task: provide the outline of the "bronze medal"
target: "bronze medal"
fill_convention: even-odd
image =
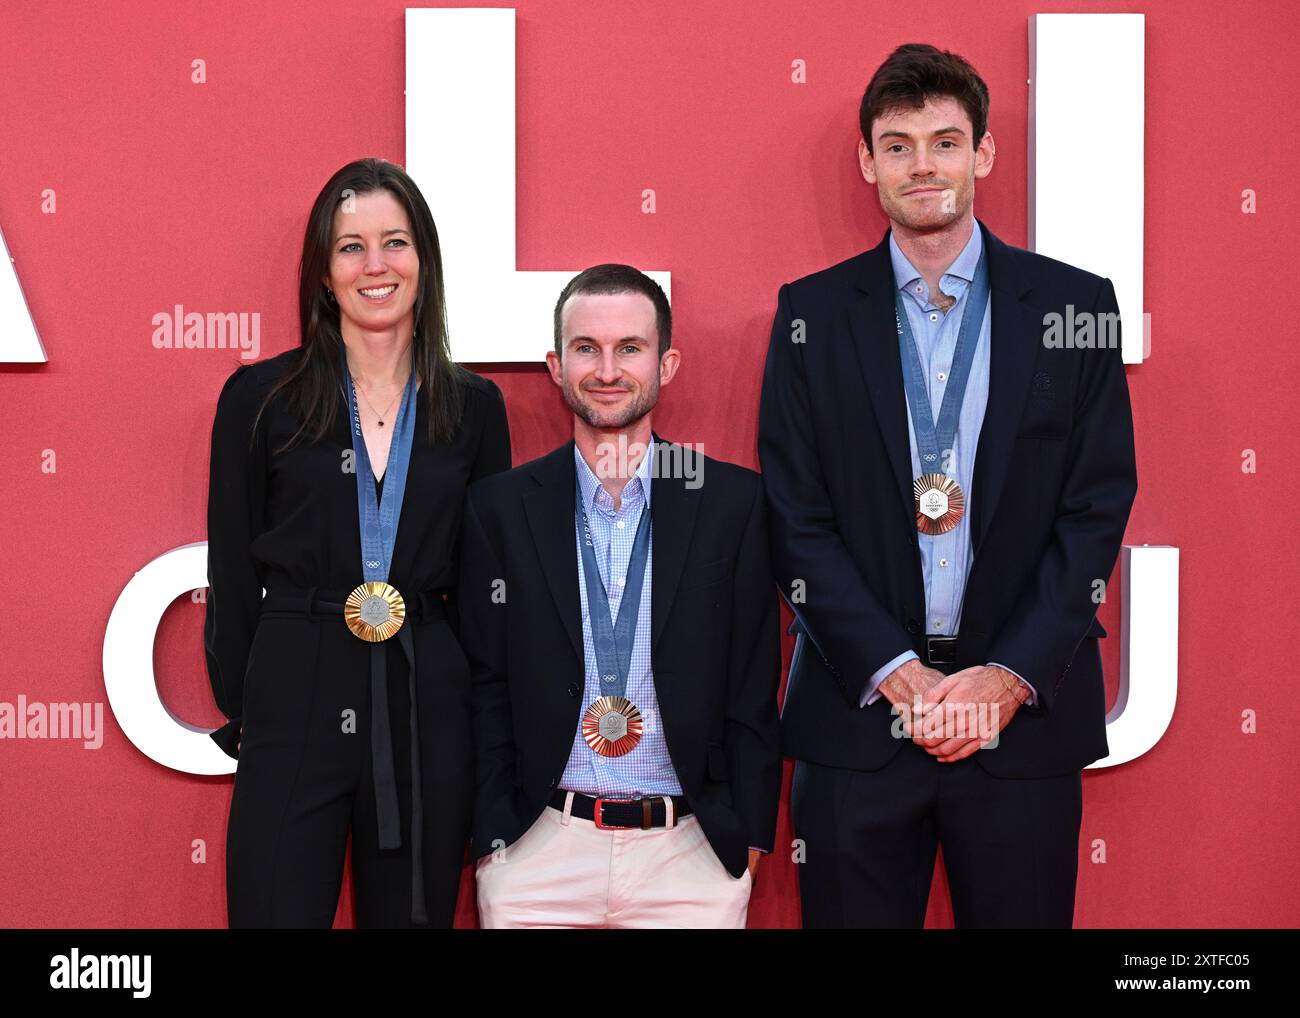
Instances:
[[[916,519],[918,530],[930,536],[941,535],[953,529],[959,522],[964,514],[965,500],[963,492],[955,480],[943,474],[931,473],[914,479],[914,492]]]
[[[379,642],[387,640],[401,629],[405,616],[405,602],[396,588],[384,582],[372,581],[361,584],[350,593],[345,603],[344,618],[348,627],[358,638],[370,642]]]
[[[582,722],[583,737],[593,751],[602,756],[615,757],[624,755],[637,745],[642,735],[644,727],[643,719],[637,707],[624,697],[616,696],[602,696],[590,705],[584,715]]]

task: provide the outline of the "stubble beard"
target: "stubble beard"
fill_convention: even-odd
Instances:
[[[651,389],[643,390],[640,397],[621,408],[605,410],[586,401],[566,380],[563,387],[564,398],[571,411],[591,427],[604,430],[615,429],[624,429],[639,420],[652,410],[657,401],[658,386],[657,379]]]
[[[888,201],[885,211],[890,219],[917,233],[932,233],[942,230],[951,224],[964,218],[971,205],[972,189],[968,186],[963,188],[954,187],[954,207],[952,212],[939,212],[923,211],[912,206],[914,200],[903,194],[897,194]],[[941,207],[945,198],[941,190],[934,198],[927,199],[937,207]]]

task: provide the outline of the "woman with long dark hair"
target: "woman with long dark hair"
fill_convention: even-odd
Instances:
[[[474,480],[512,465],[505,405],[497,385],[456,365],[449,356],[439,243],[429,207],[410,177],[393,163],[367,158],[340,168],[319,194],[308,218],[300,267],[300,347],[264,361],[241,366],[226,380],[213,426],[208,520],[209,584],[204,636],[209,674],[216,701],[230,722],[211,736],[237,763],[227,839],[227,901],[230,926],[330,927],[336,910],[349,831],[358,926],[451,926],[472,810],[473,780],[469,669],[455,634],[455,606],[446,597],[454,587],[464,489]]]

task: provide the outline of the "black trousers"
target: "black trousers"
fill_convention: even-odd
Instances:
[[[924,923],[937,848],[941,843],[957,928],[1070,928],[1073,917],[1082,804],[1081,772],[1043,779],[1000,779],[986,772],[976,758],[981,751],[954,763],[941,763],[908,739],[889,763],[876,771],[847,770],[797,760],[793,777],[791,814],[796,836],[804,842],[805,857],[798,869],[804,928],[921,928]]]
[[[352,635],[338,616],[314,618],[260,618],[245,681],[242,735],[227,834],[227,900],[230,927],[330,928],[336,912],[350,830],[356,925],[363,927],[411,928],[409,670],[396,637],[386,641],[390,722],[401,819],[401,848],[380,850],[370,735],[369,646]],[[429,927],[451,926],[472,810],[473,762],[470,731],[468,664],[447,621],[411,622],[415,638],[424,813],[424,877]]]

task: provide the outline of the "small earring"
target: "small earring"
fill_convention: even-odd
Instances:
[[[327,292],[330,302],[336,302],[336,299],[333,290],[328,287],[326,287]]]

